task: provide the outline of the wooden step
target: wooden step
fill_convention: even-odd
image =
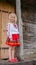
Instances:
[[[3,60],[0,60],[0,65],[33,65],[33,62],[32,61],[26,62],[23,61],[17,62],[14,63]]]

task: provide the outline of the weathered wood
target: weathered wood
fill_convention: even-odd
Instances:
[[[23,61],[22,63],[22,61],[13,63],[12,62],[8,62],[8,59],[7,61],[3,60],[0,60],[0,65],[33,65],[33,63],[32,61],[26,62]],[[35,62],[34,64],[35,65]]]
[[[20,36],[19,34],[20,40],[20,54],[19,54],[21,59],[25,58],[23,56],[23,31],[21,23],[22,23],[21,12],[21,4],[20,0],[16,0],[16,13],[18,18],[18,22],[19,30]]]

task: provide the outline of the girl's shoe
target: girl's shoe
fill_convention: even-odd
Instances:
[[[7,60],[10,62],[18,62],[17,58],[13,58],[11,59]]]
[[[12,58],[12,60],[11,58],[12,62],[18,62],[17,58]]]

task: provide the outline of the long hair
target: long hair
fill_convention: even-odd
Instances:
[[[11,16],[14,16],[15,17],[15,21],[13,22],[17,23],[17,17],[15,13],[11,13],[9,14],[9,18],[10,20]]]

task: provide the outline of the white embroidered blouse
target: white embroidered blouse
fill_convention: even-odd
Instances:
[[[12,38],[12,34],[19,34],[18,27],[16,23],[15,25],[12,23],[8,23],[6,26],[7,32],[7,36],[9,36],[9,38]]]

